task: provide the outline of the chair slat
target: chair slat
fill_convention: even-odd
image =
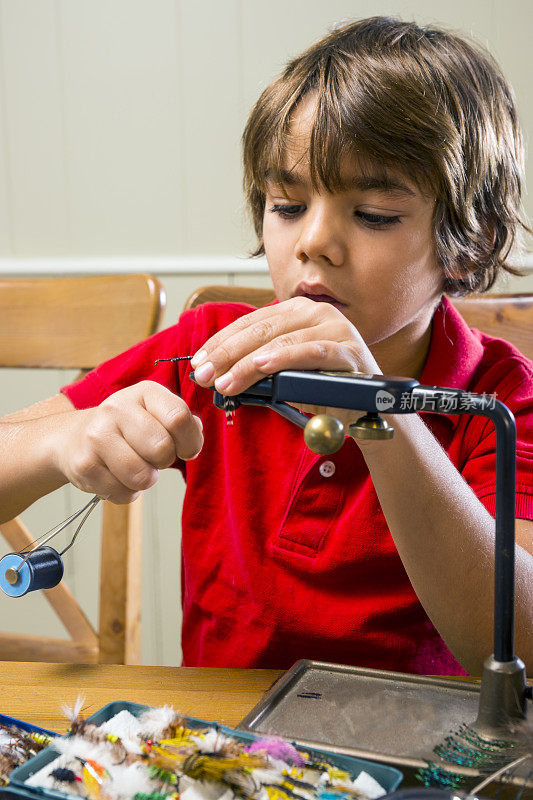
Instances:
[[[97,645],[91,647],[84,643],[71,641],[66,639],[59,639],[17,634],[0,633],[0,651],[3,661],[22,661],[72,663],[98,663],[98,650]]]
[[[139,275],[111,276],[56,279],[0,280],[0,367],[35,367],[89,369],[121,352],[154,332],[157,328],[164,303],[164,294],[161,284],[153,276]]]
[[[258,308],[263,306],[275,299],[275,292],[271,289],[266,289],[247,287],[210,285],[200,288],[191,294],[185,303],[184,310],[186,310],[208,302],[238,302],[250,304]]]
[[[108,535],[102,540],[100,587],[100,616],[99,620],[100,642],[100,663],[117,663],[116,659],[125,652],[126,663],[140,663],[141,570],[142,552],[142,502],[140,497],[130,505],[117,505],[106,501],[103,506],[103,523]]]
[[[164,289],[155,277],[144,274],[72,278],[0,280],[0,367],[49,367],[61,369],[90,369],[146,338],[157,330],[165,303]],[[72,641],[8,633],[0,634],[0,650],[3,659],[72,662],[140,663],[141,571],[141,535],[142,501],[140,497],[134,504],[118,507],[104,502],[102,529],[102,559],[100,589],[100,630],[96,633],[64,581],[43,593],[72,637]],[[0,530],[14,550],[21,550],[35,539],[20,520],[16,519],[1,525]]]
[[[492,336],[504,339],[510,342],[529,358],[533,360],[533,294],[521,294],[483,295],[464,298],[451,298],[454,305],[464,318],[470,327],[476,328]]]

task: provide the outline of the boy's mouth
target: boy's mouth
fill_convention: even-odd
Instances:
[[[340,309],[345,308],[346,304],[330,293],[328,289],[321,285],[300,284],[296,290],[294,296],[298,297],[299,296],[306,297],[316,302],[321,302],[328,303]]]

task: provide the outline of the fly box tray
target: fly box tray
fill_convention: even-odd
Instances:
[[[415,773],[437,759],[432,749],[465,724],[470,724],[477,718],[480,685],[458,680],[390,672],[305,660],[300,660],[282,676],[238,725],[238,729],[269,735],[276,734],[295,741],[298,745],[320,747],[326,743],[330,752],[347,754],[396,766],[403,771],[409,784],[416,784]],[[463,776],[470,787],[480,782],[481,772],[475,767],[452,765],[453,772]],[[518,767],[512,781],[523,784],[532,767],[527,766]],[[529,717],[533,712],[533,703],[528,701]],[[533,800],[533,783],[530,796]]]
[[[0,724],[9,728],[13,726],[23,731],[30,733],[35,733],[51,737],[55,737],[59,735],[55,732],[0,713]],[[4,785],[0,782],[0,800],[30,800],[30,793],[17,788]]]
[[[54,737],[58,735],[57,733],[51,731],[12,717],[0,713],[0,725],[10,726],[14,726],[24,731],[32,733],[36,733]]]
[[[402,781],[403,774],[398,768],[361,759],[349,754],[332,753],[322,745],[300,748],[316,755],[323,755],[329,763],[349,773],[354,780],[363,770],[379,783],[387,793],[395,790]],[[12,772],[8,788],[19,795],[21,800],[25,799],[49,798],[53,800],[80,800],[80,796],[45,788],[27,785],[27,780],[57,758],[57,754],[52,745]],[[88,718],[88,722],[100,725],[125,710],[137,717],[150,707],[124,701],[116,701],[108,704]],[[260,737],[254,733],[237,730],[215,723],[189,717],[184,717],[187,726],[192,729],[215,727],[222,733],[232,736],[243,742],[251,742]]]

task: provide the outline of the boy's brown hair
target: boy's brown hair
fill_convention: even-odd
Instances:
[[[280,183],[290,123],[298,103],[309,93],[317,92],[317,103],[309,149],[310,173],[315,188],[323,185],[328,192],[343,189],[340,160],[349,155],[363,172],[365,165],[405,175],[423,192],[435,197],[434,236],[437,257],[444,270],[443,292],[458,295],[490,289],[501,270],[522,274],[505,262],[521,228],[530,230],[520,217],[523,168],[523,146],[513,92],[489,52],[453,33],[385,17],[374,17],[338,27],[287,65],[281,76],[264,91],[251,112],[243,136],[244,186],[259,244],[254,256],[263,253],[262,231],[267,173]]]

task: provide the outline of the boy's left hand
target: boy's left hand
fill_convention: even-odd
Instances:
[[[381,375],[380,368],[354,325],[335,306],[301,297],[297,297],[252,312],[238,319],[211,337],[191,361],[197,383],[207,387],[213,385],[222,394],[231,396],[240,393],[267,375],[289,369],[360,372]],[[351,421],[352,413],[340,410],[335,414],[344,422]],[[301,405],[302,410],[312,413],[323,413],[324,409]]]

